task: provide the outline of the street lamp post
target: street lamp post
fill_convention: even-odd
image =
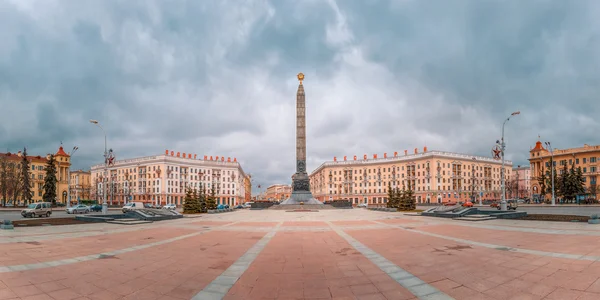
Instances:
[[[477,163],[477,159],[478,158],[474,157],[472,158],[475,163],[475,165],[477,168],[481,166]],[[483,206],[481,196],[479,196],[478,206]],[[479,185],[474,183],[473,184],[473,188],[478,187],[479,187]],[[477,178],[474,173],[473,176],[475,181],[476,180],[477,182]],[[477,196],[478,192],[475,193],[475,198],[477,198]]]
[[[105,175],[107,175],[108,169],[108,162],[107,143],[107,139],[105,130],[101,127],[98,121],[93,119],[89,121],[89,122],[97,126],[103,131],[104,135],[104,158],[105,166],[104,171]],[[103,197],[102,212],[103,214],[107,214],[107,202],[106,189],[106,185],[103,180]],[[103,178],[104,178],[108,176],[104,176]]]
[[[501,210],[506,212],[507,208],[507,203],[505,195],[506,191],[505,182],[505,151],[504,132],[505,124],[509,121],[512,116],[519,115],[520,113],[521,112],[517,111],[511,114],[503,123],[502,130],[501,145],[500,143],[501,153],[502,162],[501,177],[501,193],[502,191],[501,200]]]
[[[554,164],[555,164],[553,156],[553,152],[551,144],[551,142],[545,142],[545,143],[551,154],[551,162],[550,166],[551,170],[551,178],[552,192],[551,205],[554,206],[555,206],[555,183]]]
[[[71,180],[70,173],[71,165],[69,165],[68,172],[68,180],[67,199],[67,208],[71,207],[70,206],[71,200]],[[72,151],[73,152],[69,153],[70,158],[72,158],[73,154],[78,150],[78,146],[74,146]]]

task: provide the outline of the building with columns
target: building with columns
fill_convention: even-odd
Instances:
[[[46,173],[45,169],[49,159],[50,155],[48,154],[44,156],[32,156],[28,155],[27,158],[30,163],[31,188],[33,195],[33,202],[42,202],[44,180]],[[56,174],[57,182],[56,187],[57,203],[66,203],[67,199],[68,180],[68,170],[71,166],[70,157],[64,150],[62,146],[60,146],[57,152],[54,154],[57,173]],[[18,153],[0,153],[0,159],[5,160],[7,164],[12,164],[19,168],[23,155],[21,151],[16,152]],[[5,200],[10,201],[16,200],[11,198]],[[16,199],[18,203],[19,203],[21,199]]]
[[[280,184],[277,184],[267,187],[265,196],[265,200],[278,201],[282,201],[290,198],[290,196],[292,192],[292,187],[289,185]]]
[[[512,173],[512,179],[507,186],[509,189],[508,193],[510,198],[524,199],[525,198],[531,199],[531,173],[530,166],[522,166],[518,165],[517,167],[513,168]]]
[[[245,180],[247,176],[236,158],[228,158],[216,156],[204,156],[203,160],[195,155],[166,150],[165,154],[159,155],[119,160],[115,160],[108,167],[107,172],[103,163],[91,167],[91,180],[94,187],[91,196],[101,204],[104,190],[103,184],[105,184],[108,205],[122,205],[129,201],[138,201],[163,205],[172,203],[178,206],[182,205],[187,189],[199,189],[203,187],[209,192],[214,185],[218,204],[227,204],[231,206],[245,202],[247,196]]]
[[[600,168],[600,145],[592,146],[584,143],[583,147],[563,149],[554,149],[552,150],[545,148],[543,143],[538,140],[535,145],[530,151],[530,157],[529,159],[532,179],[530,183],[533,197],[535,199],[543,199],[547,200],[551,199],[551,191],[550,184],[546,184],[546,193],[541,193],[542,187],[539,179],[542,173],[546,173],[550,168],[550,161],[552,156],[556,167],[555,182],[556,184],[565,164],[569,169],[573,165],[576,169],[580,167],[584,176],[584,180],[587,196],[593,198],[598,199],[599,193],[597,186],[597,180],[600,175],[599,166]]]
[[[406,149],[403,156],[396,152],[389,157],[385,152],[381,158],[375,153],[370,159],[366,154],[361,158],[355,156],[351,159],[338,160],[335,156],[333,161],[325,162],[310,174],[311,191],[316,198],[321,201],[328,201],[342,199],[350,199],[354,205],[361,203],[382,206],[387,202],[388,184],[393,188],[408,187],[409,183],[414,191],[417,203],[442,203],[482,199],[487,200],[499,200],[501,196],[501,161],[486,157],[442,151],[428,151],[426,146],[421,153],[415,148],[413,153],[409,154]],[[505,161],[506,182],[510,181],[511,177],[512,161]]]
[[[91,172],[89,171],[77,170],[75,171],[71,171],[70,190],[72,202],[77,202],[78,199],[83,200],[91,200],[92,198]]]

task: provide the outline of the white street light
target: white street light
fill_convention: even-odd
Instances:
[[[100,125],[98,121],[96,120],[91,119],[89,122],[97,126],[103,131],[104,135],[104,154],[105,168],[104,173],[108,174],[108,162],[107,143],[107,139],[105,130]],[[102,184],[103,188],[103,197],[102,212],[103,214],[107,214],[107,202],[106,189],[106,185],[104,182],[104,178],[108,177],[106,176],[102,176],[103,180]]]
[[[502,191],[501,200],[501,210],[506,212],[507,208],[505,183],[505,151],[504,132],[505,124],[509,121],[512,116],[520,115],[520,111],[516,111],[511,114],[503,123],[502,129],[502,133],[501,144],[500,144],[502,160],[501,179],[501,193]]]
[[[72,157],[74,153],[78,150],[78,146],[74,146],[72,150],[69,154],[70,158],[70,164],[68,170],[68,180],[67,199],[67,208],[71,207],[70,206],[71,200],[71,180],[70,171],[72,163]]]

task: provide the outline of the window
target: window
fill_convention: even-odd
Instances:
[[[575,162],[577,163],[575,164],[579,164],[579,158],[576,158]]]
[[[586,173],[587,172],[587,168],[585,166],[583,169],[583,173]]]
[[[596,157],[591,157],[590,159],[590,163],[595,163],[596,161]]]

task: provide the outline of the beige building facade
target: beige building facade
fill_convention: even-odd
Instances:
[[[291,193],[292,189],[290,185],[279,184],[275,184],[270,186],[266,189],[265,200],[274,201],[282,201],[287,199],[290,198]]]
[[[584,184],[586,189],[587,197],[598,199],[599,193],[597,186],[597,180],[600,175],[600,145],[591,146],[586,144],[582,147],[565,149],[553,149],[552,153],[546,148],[542,142],[538,140],[535,145],[530,151],[530,157],[529,159],[532,177],[531,184],[532,193],[534,198],[547,200],[551,199],[551,192],[541,194],[541,186],[539,181],[540,175],[550,169],[550,161],[553,153],[554,161],[556,167],[555,182],[563,170],[565,164],[570,170],[571,164],[576,168],[580,167],[584,176]]]
[[[364,155],[361,160],[355,156],[350,160],[345,157],[342,161],[336,158],[332,161],[325,162],[310,174],[311,190],[316,199],[322,201],[328,201],[342,199],[350,199],[354,205],[361,203],[367,203],[371,205],[382,206],[387,203],[388,184],[393,188],[399,188],[411,186],[414,191],[417,203],[448,203],[480,199],[487,200],[497,200],[501,198],[501,161],[486,157],[442,151],[428,151],[426,146],[421,153],[416,149],[411,155],[406,150],[402,156],[395,152],[393,156],[388,156],[386,152],[379,159],[376,153],[371,159]],[[511,179],[512,161],[505,161],[506,182]]]
[[[507,186],[509,190],[508,193],[509,198],[526,199],[524,198],[531,199],[532,196],[531,191],[531,171],[530,166],[520,166],[520,165],[512,169],[512,179]]]
[[[56,202],[66,204],[67,200],[68,178],[68,170],[71,166],[70,157],[64,150],[61,145],[55,155],[56,172],[57,184],[56,182],[57,189],[56,193],[57,197]],[[49,154],[44,156],[27,156],[30,163],[31,189],[33,196],[32,202],[38,202],[42,201],[44,180],[46,173],[45,168],[48,162]],[[17,153],[0,153],[0,159],[4,159],[9,163],[15,164],[17,168],[20,168],[20,163],[23,157],[22,151],[18,151]],[[21,202],[21,199],[5,199],[9,202]]]
[[[75,170],[70,172],[71,177],[70,184],[70,190],[72,202],[76,202],[79,200],[91,200],[92,191],[91,176],[91,171]]]
[[[108,173],[103,163],[91,167],[91,179],[93,186],[92,197],[102,203],[104,189],[103,183],[106,187],[106,193],[109,205],[121,205],[129,201],[139,201],[159,205],[163,205],[172,203],[178,206],[182,206],[187,188],[199,190],[202,186],[209,192],[214,185],[218,204],[227,204],[231,206],[245,202],[247,195],[246,190],[247,186],[246,175],[236,158],[228,158],[216,156],[204,156],[204,159],[198,159],[196,155],[177,152],[167,150],[163,155],[151,156],[119,160],[115,160],[113,164],[108,166]]]

